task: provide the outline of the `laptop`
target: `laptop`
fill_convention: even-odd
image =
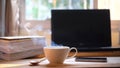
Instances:
[[[79,51],[103,51],[120,50],[120,48],[112,48],[111,45],[112,47],[111,38],[111,27],[110,14],[110,10],[108,9],[78,9],[74,10],[70,9],[71,10],[65,9],[55,9],[51,10],[51,15],[52,17],[51,22],[52,38],[52,45],[60,45],[72,47],[76,47],[78,50]]]

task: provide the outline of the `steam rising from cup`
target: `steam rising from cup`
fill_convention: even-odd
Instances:
[[[56,44],[53,40],[51,43],[51,46],[64,46],[61,44]]]
[[[29,22],[27,23],[26,23],[24,27],[26,31],[27,31],[29,36],[36,36],[40,36],[36,33],[39,31],[41,31],[42,33],[43,27],[39,25],[33,25]],[[39,40],[37,39],[39,38],[34,38],[34,37],[32,39],[34,45],[43,45],[47,42],[45,41],[46,39],[41,40],[43,39]],[[45,42],[45,43],[44,44],[44,42]]]
[[[26,23],[24,27],[26,31],[27,31],[30,36],[38,36],[37,32],[40,31],[44,30],[43,29],[43,27],[39,25],[33,25],[30,23]]]

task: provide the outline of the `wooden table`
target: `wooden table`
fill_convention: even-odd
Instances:
[[[80,68],[85,67],[89,68],[90,67],[99,67],[97,68],[105,67],[103,68],[108,67],[120,67],[120,57],[107,57],[107,62],[77,62],[76,63],[75,58],[70,59],[66,59],[64,63],[65,64],[49,64],[48,60],[42,61],[41,64],[40,62],[38,66],[30,66],[30,63],[29,62],[33,60],[40,60],[40,58],[35,59],[37,58],[34,58],[25,59],[10,61],[0,60],[0,68],[54,68],[52,67],[59,68],[57,67],[62,68],[70,68],[79,67]]]

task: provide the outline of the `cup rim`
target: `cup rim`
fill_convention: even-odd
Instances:
[[[47,46],[43,48],[53,49],[57,49],[58,47],[58,49],[67,48],[71,48],[68,46]]]

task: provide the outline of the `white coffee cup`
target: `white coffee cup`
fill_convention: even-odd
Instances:
[[[44,47],[44,53],[46,58],[50,63],[51,64],[62,64],[66,58],[72,58],[76,56],[77,52],[77,49],[74,47],[71,48],[67,46],[47,46],[49,47]],[[73,55],[74,56],[68,57],[68,53],[69,54],[71,50],[75,49],[73,50],[75,50],[75,54]]]

